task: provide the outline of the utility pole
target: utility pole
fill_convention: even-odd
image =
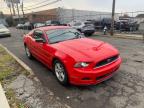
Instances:
[[[113,0],[112,9],[112,15],[111,28],[111,36],[115,35],[114,34],[114,26],[115,14],[115,0]]]
[[[22,1],[21,8],[23,16],[23,18],[25,18],[24,7],[23,0]]]
[[[9,8],[12,20],[13,24],[15,24],[15,21],[13,20],[13,16],[15,16],[15,13],[14,4],[13,0],[4,0],[6,3],[8,8]],[[12,11],[13,11],[13,12],[12,13]]]
[[[74,21],[75,20],[75,16],[74,9],[72,9],[72,20]]]
[[[8,8],[9,8],[11,16],[12,18],[12,3],[6,2]]]
[[[9,6],[11,16],[12,18],[12,15],[11,4],[10,7]]]
[[[13,0],[11,0],[11,1],[13,12],[14,17],[15,15],[14,3]]]
[[[17,2],[16,5],[18,14],[19,24],[20,22],[20,17],[18,4]]]

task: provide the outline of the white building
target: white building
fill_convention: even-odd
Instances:
[[[111,12],[100,12],[94,11],[82,10],[68,9],[61,8],[57,8],[58,15],[60,22],[64,23],[68,23],[72,21],[79,21],[94,20],[99,20],[105,18],[111,18]],[[118,19],[119,17],[119,16],[117,13],[115,16],[116,21]]]

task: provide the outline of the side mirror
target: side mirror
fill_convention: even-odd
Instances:
[[[40,38],[39,39],[35,39],[35,42],[41,43],[45,43],[46,41],[44,39]]]

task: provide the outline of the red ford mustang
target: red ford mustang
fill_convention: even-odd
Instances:
[[[53,70],[57,79],[61,84],[65,85],[69,83],[71,84],[80,85],[90,85],[97,84],[110,78],[111,78],[118,69],[120,67],[121,61],[118,50],[109,44],[104,42],[87,38],[86,38],[80,33],[76,30],[72,28],[65,26],[50,26],[48,27],[43,27],[32,30],[31,32],[24,36],[24,43],[26,54],[29,58],[35,57],[37,59],[47,66],[49,68]]]

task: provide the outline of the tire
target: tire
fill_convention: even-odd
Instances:
[[[59,83],[65,86],[67,86],[69,84],[67,72],[64,65],[63,64],[63,63],[58,60],[55,60],[53,65],[53,69],[57,80],[58,80]]]
[[[94,33],[95,32],[88,33],[86,32],[84,33],[86,37],[87,35],[88,37],[93,35]]]
[[[28,47],[25,45],[25,50],[26,54],[29,59],[33,59],[33,57]]]

